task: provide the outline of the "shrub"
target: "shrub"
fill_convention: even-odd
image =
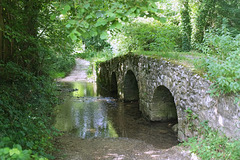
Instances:
[[[212,31],[212,30],[205,34],[205,35],[203,44],[198,46],[201,51],[207,55],[203,66],[207,72],[206,77],[214,83],[212,86],[212,94],[218,95],[226,93],[231,93],[239,94],[240,90],[240,38],[240,34],[233,38],[228,32]]]
[[[197,154],[200,158],[205,160],[220,159],[225,159],[238,160],[240,156],[240,140],[231,140],[224,135],[221,134],[217,131],[212,130],[207,124],[206,122],[202,122],[202,128],[198,131],[202,133],[199,137],[195,137],[191,138],[186,142],[183,143],[183,145],[188,146],[190,146],[190,151],[193,153]]]
[[[13,148],[5,147],[6,148],[1,148],[3,145],[4,147],[4,142],[8,141],[11,139],[7,138],[4,138],[4,141],[1,142],[0,146],[0,155],[1,159],[5,159],[18,160],[47,160],[47,158],[41,157],[40,157],[36,154],[32,154],[34,153],[30,150],[23,150],[21,146],[17,144],[14,145]]]
[[[6,146],[1,146],[0,148],[14,148],[14,144],[19,144],[25,149],[33,150],[33,154],[38,153],[41,155],[46,155],[46,151],[53,151],[53,146],[51,142],[54,135],[58,133],[51,127],[51,116],[54,104],[58,103],[57,95],[55,86],[51,79],[47,77],[41,76],[35,76],[31,73],[22,69],[23,68],[12,62],[0,65],[1,70],[0,75],[1,80],[0,85],[1,90],[0,91],[0,142],[2,142],[4,138],[2,137],[9,137],[9,142],[3,144]]]
[[[130,51],[142,50],[147,51],[165,51],[163,52],[171,51],[177,48],[181,48],[181,37],[179,28],[177,26],[169,24],[163,24],[157,21],[143,22],[135,20],[133,23],[125,25],[121,31],[121,34],[120,32],[112,34],[111,37],[110,43],[113,47],[114,48],[115,47],[117,52],[122,52],[124,51],[126,53]]]

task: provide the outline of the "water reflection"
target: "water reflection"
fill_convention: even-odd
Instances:
[[[62,131],[67,131],[77,136],[82,138],[101,137],[118,137],[110,121],[108,121],[107,111],[107,107],[112,106],[116,106],[116,102],[111,98],[107,98],[97,97],[95,84],[91,83],[83,82],[75,82],[73,83],[63,83],[64,89],[63,88],[64,93],[69,92],[66,97],[64,103],[56,107],[56,111],[57,110],[55,127]]]
[[[177,144],[177,140],[176,136],[170,128],[168,123],[153,123],[146,121],[144,118],[143,119],[137,102],[131,103],[132,102],[127,103],[119,102],[112,98],[106,97],[101,97],[97,95],[96,88],[96,84],[92,83],[82,82],[75,82],[71,83],[62,83],[63,88],[62,89],[65,99],[64,103],[56,107],[56,118],[55,127],[62,131],[66,131],[74,135],[82,138],[103,137],[125,137],[143,140],[160,148],[168,148],[172,146]]]

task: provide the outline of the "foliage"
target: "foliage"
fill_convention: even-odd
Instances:
[[[195,43],[201,43],[203,40],[204,33],[209,21],[207,19],[212,16],[213,10],[215,6],[215,0],[203,0],[200,5],[199,8],[197,15],[196,22],[196,26],[193,39]]]
[[[191,33],[192,31],[190,19],[190,13],[189,4],[188,0],[185,0],[181,3],[183,3],[183,7],[180,13],[181,13],[181,24],[182,40],[182,50],[185,51],[190,51],[191,47]]]
[[[6,142],[10,140],[9,138],[4,138],[2,142],[0,144],[0,155],[1,159],[5,159],[18,160],[47,160],[46,158],[40,157],[36,154],[32,154],[34,153],[30,150],[23,150],[21,146],[19,145],[13,145],[13,148],[9,148],[9,147],[2,148]]]
[[[220,32],[218,29],[218,31],[214,31],[210,30],[209,32],[205,34],[204,41],[204,43],[198,47],[206,54],[208,54],[207,58],[205,60],[202,65],[206,68],[205,69],[207,73],[206,77],[215,83],[212,87],[212,94],[219,95],[219,94],[228,93],[232,93],[230,92],[236,93],[236,94],[240,92],[240,54],[239,56],[240,50],[240,35],[235,36],[237,37],[232,37],[229,32],[224,31]]]
[[[52,78],[62,78],[64,77],[71,72],[71,71],[75,65],[75,56],[73,55],[60,54],[60,55],[55,56],[51,58],[52,63],[53,64],[48,66],[52,68],[49,68],[49,73]]]
[[[185,110],[183,111],[187,113],[187,118],[186,116],[188,123],[188,129],[191,130],[195,130],[196,129],[196,125],[193,124],[193,120],[198,119],[198,116],[193,114],[193,111],[189,108],[188,108]]]
[[[240,16],[239,18],[240,12],[240,1],[238,0],[234,0],[230,1],[226,0],[222,0],[220,1],[216,1],[215,10],[212,16],[212,22],[216,29],[217,28],[221,28],[222,24],[225,24],[228,29],[231,30],[231,32],[235,34],[239,34],[240,28]]]
[[[112,35],[110,42],[113,46],[113,47],[116,46],[116,51],[119,52],[124,52],[126,53],[130,51],[159,51],[164,52],[171,51],[175,49],[181,45],[179,30],[177,26],[168,24],[163,24],[157,21],[151,20],[148,22],[141,22],[141,20],[137,20],[129,24],[125,25],[121,31],[116,33]],[[118,46],[115,45],[115,42],[118,43]],[[114,44],[111,43],[112,40]]]
[[[100,35],[100,39],[107,39],[107,28],[114,29],[119,29],[121,26],[121,20],[126,22],[130,19],[139,15],[142,16],[146,15],[149,16],[153,16],[157,18],[156,13],[158,10],[154,0],[152,1],[145,1],[139,0],[131,1],[111,0],[105,1],[97,0],[95,1],[68,1],[64,3],[60,2],[54,2],[53,4],[56,10],[60,11],[51,17],[53,19],[57,18],[60,15],[64,15],[61,17],[67,21],[66,26],[68,28],[71,30],[70,36],[72,40],[77,40],[83,37],[84,38],[94,37]]]
[[[240,5],[240,1],[236,0],[231,1],[225,0],[218,1],[214,0],[203,0],[196,6],[198,6],[198,10],[197,10],[195,23],[193,38],[194,43],[202,43],[203,41],[204,35],[206,30],[210,28],[216,28],[214,29],[220,28],[224,23],[233,33],[238,34],[240,30],[239,25],[240,20],[239,16],[240,10],[239,11]],[[196,4],[198,3],[197,1]]]
[[[0,88],[1,88],[0,93],[0,131],[1,129],[0,137],[0,141],[2,141],[3,137],[9,137],[11,141],[0,147],[7,147],[12,148],[14,144],[20,144],[24,148],[32,149],[34,154],[36,153],[47,156],[46,151],[49,153],[53,150],[53,146],[51,140],[54,138],[52,137],[58,133],[51,127],[51,117],[54,103],[55,104],[58,102],[56,90],[55,86],[49,78],[42,76],[34,76],[33,73],[27,71],[23,69],[18,65],[12,62],[10,62],[1,66],[0,79],[1,79]]]
[[[109,47],[109,43],[108,42],[107,43],[105,39],[101,39],[99,35],[98,36],[90,37],[92,38],[87,38],[83,39],[83,42],[85,46],[85,52],[99,52],[105,50],[103,49]]]
[[[238,160],[240,156],[240,140],[231,140],[217,131],[212,130],[205,121],[204,123],[201,123],[202,126],[200,130],[201,134],[199,137],[193,137],[188,139],[188,142],[184,142],[183,145],[192,147],[190,148],[191,152],[197,154],[200,158],[205,160],[218,159],[225,159]]]
[[[140,15],[154,16],[157,11],[154,1],[144,1],[140,0],[134,1],[117,1],[113,0],[107,1],[60,1],[38,0],[2,0],[0,6],[0,89],[0,140],[2,141],[3,137],[9,137],[9,142],[0,147],[3,148],[5,154],[15,151],[22,155],[29,156],[36,153],[40,155],[45,155],[53,150],[53,146],[51,142],[56,132],[51,126],[52,119],[52,108],[58,101],[56,97],[56,89],[51,76],[56,77],[61,72],[68,72],[74,64],[74,60],[71,54],[75,46],[75,42],[99,35],[102,40],[107,38],[107,29],[120,29],[122,21],[127,21],[132,17]],[[20,144],[22,148],[13,144]],[[30,149],[33,152],[26,151]]]

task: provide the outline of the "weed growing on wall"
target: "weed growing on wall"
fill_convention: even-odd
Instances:
[[[194,115],[193,111],[189,108],[184,111],[187,113],[186,119],[187,117],[188,125],[188,129],[194,131],[192,130],[196,130],[196,125],[193,124],[193,121],[196,119],[198,119],[198,116],[196,115]]]

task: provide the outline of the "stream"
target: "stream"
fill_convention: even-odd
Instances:
[[[153,122],[144,119],[140,111],[138,102],[129,102],[125,103],[111,97],[104,97],[99,95],[97,91],[97,86],[95,82],[88,82],[86,71],[89,64],[88,62],[77,58],[77,63],[76,67],[70,75],[58,82],[62,96],[64,100],[62,104],[56,106],[55,113],[56,117],[54,127],[65,133],[63,136],[57,138],[56,143],[61,152],[56,155],[57,159],[111,159],[170,159],[191,159],[188,151],[183,148],[178,146],[177,136],[171,128],[175,124],[170,122],[167,123]]]
[[[178,144],[177,137],[175,133],[171,130],[172,124],[170,123],[150,122],[144,119],[141,114],[139,110],[138,102],[132,102],[124,103],[117,100],[111,97],[102,97],[97,95],[96,88],[96,84],[87,82],[66,82],[61,84],[63,91],[67,92],[66,96],[64,103],[56,107],[57,111],[55,127],[61,131],[65,131],[74,136],[79,137],[84,139],[97,137],[106,138],[115,138],[119,137],[126,138],[130,138],[140,140],[159,148],[169,148]]]

